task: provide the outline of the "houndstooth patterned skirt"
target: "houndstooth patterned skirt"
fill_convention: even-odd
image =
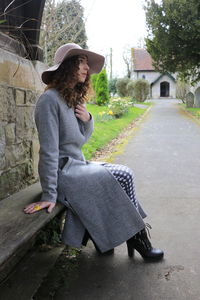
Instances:
[[[116,164],[105,163],[104,166],[105,167],[110,171],[120,184],[129,197],[136,209],[138,209],[138,201],[136,197],[135,191],[134,180],[134,175],[132,170],[126,166],[122,165]]]

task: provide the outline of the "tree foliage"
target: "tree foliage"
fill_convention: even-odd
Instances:
[[[98,74],[94,73],[96,74],[92,74],[90,77],[91,84],[89,93],[88,97],[89,95],[89,102],[94,103],[96,103],[96,84],[98,76]]]
[[[146,4],[145,8],[146,12],[146,17],[148,29],[148,37],[146,40],[147,49],[154,61],[156,69],[165,72],[179,73],[182,79],[186,79],[190,78],[193,82],[200,80],[200,53],[199,49],[200,41],[200,4],[199,0],[162,0],[161,4],[157,4],[154,0],[146,0]]]
[[[109,80],[109,93],[113,95],[115,95],[117,92],[116,84],[117,82],[117,78],[116,77]]]
[[[93,90],[96,91],[96,84],[98,76],[98,74],[94,73],[96,74],[92,74],[90,77],[92,85]]]
[[[190,89],[189,85],[186,82],[179,79],[178,79],[176,83],[176,98],[181,99],[184,104],[186,101],[186,96],[188,93]]]
[[[40,44],[44,51],[44,61],[48,64],[52,64],[55,51],[58,47],[64,44],[69,42],[73,42],[78,44],[84,48],[87,48],[87,39],[84,20],[84,12],[83,8],[80,3],[80,0],[63,0],[59,2],[55,2],[55,0],[46,0],[43,15],[41,27]]]
[[[109,101],[109,94],[108,81],[107,74],[105,69],[103,69],[98,75],[95,85],[96,95],[96,103],[99,105],[106,105]]]

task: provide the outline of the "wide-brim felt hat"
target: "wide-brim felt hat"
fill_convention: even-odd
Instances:
[[[78,45],[74,43],[69,43],[63,45],[57,49],[54,58],[54,65],[43,72],[41,76],[42,80],[46,85],[50,82],[52,73],[53,72],[57,70],[63,61],[73,56],[80,55],[86,55],[88,60],[89,72],[89,74],[99,73],[103,67],[105,59],[102,55],[96,53],[82,48]]]

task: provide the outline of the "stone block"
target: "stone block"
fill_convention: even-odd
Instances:
[[[0,170],[3,170],[5,167],[5,148],[6,144],[5,133],[5,124],[2,122],[0,122]]]
[[[33,174],[34,178],[38,178],[38,170],[39,154],[39,148],[40,150],[39,141],[35,139],[32,142],[31,154],[32,158],[33,172]]]
[[[23,140],[32,140],[32,138],[35,133],[36,129],[34,119],[34,106],[18,106],[16,109],[16,136],[18,141]]]
[[[16,117],[15,108],[14,90],[15,89],[5,86],[0,86],[0,120],[3,121],[11,122],[15,122]]]
[[[38,94],[36,92],[32,91],[28,91],[30,90],[26,91],[26,104],[35,104],[38,98]]]
[[[18,144],[12,145],[9,146],[6,146],[5,150],[6,168],[14,167],[18,164],[22,163],[27,160],[26,153],[26,149],[22,143]]]
[[[24,90],[16,89],[15,94],[16,92],[16,97],[15,95],[16,101],[16,105],[24,105],[25,103],[25,92]]]
[[[0,122],[0,144],[5,144],[5,128],[7,124],[8,123],[2,122]]]
[[[7,108],[6,93],[6,88],[2,86],[0,86],[0,120],[3,121],[7,121]]]
[[[15,123],[8,123],[5,127],[5,133],[6,141],[6,145],[10,145],[15,143]]]
[[[0,200],[9,196],[10,194],[9,183],[8,176],[8,172],[3,172],[0,177]]]
[[[11,87],[7,87],[6,90],[7,95],[6,93],[7,112],[7,119],[9,123],[14,123],[16,120],[16,106],[14,93],[14,89]]]
[[[16,167],[9,170],[1,174],[0,179],[0,200],[5,198],[11,195],[17,191],[18,191],[24,187],[25,187],[28,181],[27,172],[27,163],[24,163],[24,164],[16,166]]]
[[[6,161],[4,153],[5,152],[1,153],[0,154],[0,177],[6,167]]]
[[[4,49],[0,48],[0,70],[1,68],[0,77],[0,82],[4,83],[10,86],[17,87],[22,89],[35,90],[39,92],[43,92],[44,88],[44,85],[41,80],[40,77],[41,72],[45,69],[46,69],[46,66],[42,63],[39,64],[40,67],[38,67],[38,63],[35,67],[33,64],[29,59],[22,58],[17,55],[4,50]]]

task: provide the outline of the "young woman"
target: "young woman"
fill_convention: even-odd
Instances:
[[[147,217],[136,198],[132,172],[127,166],[103,163],[89,162],[84,159],[81,148],[91,135],[93,130],[93,119],[85,105],[87,92],[89,87],[89,74],[100,72],[104,64],[104,57],[96,53],[83,49],[77,44],[69,43],[58,48],[55,54],[55,65],[42,73],[42,80],[47,86],[46,90],[40,97],[36,105],[35,118],[38,131],[40,145],[39,162],[39,173],[43,194],[40,202],[30,204],[24,209],[25,213],[31,214],[41,209],[47,208],[48,213],[52,211],[58,200],[68,208],[62,238],[64,243],[79,248],[82,244],[86,245],[88,238],[92,239],[96,248],[99,252],[108,254],[113,253],[113,248],[126,241],[129,256],[132,256],[135,248],[145,260],[158,260],[163,258],[163,251],[152,247],[147,235],[143,218]]]

